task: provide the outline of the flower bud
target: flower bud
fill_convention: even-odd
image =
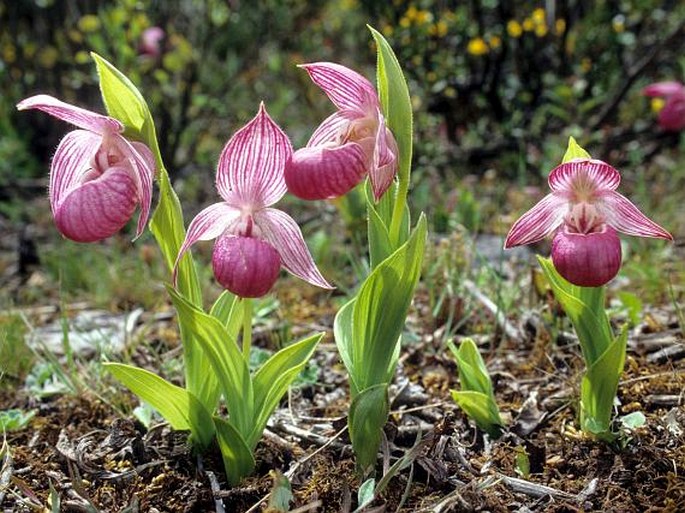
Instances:
[[[559,229],[552,242],[552,261],[559,274],[572,284],[584,287],[598,287],[605,284],[615,277],[621,267],[621,245],[616,231],[608,225],[604,225],[602,230],[585,234],[570,232],[565,225]]]
[[[279,274],[281,259],[278,252],[268,243],[258,238],[230,235],[224,235],[217,239],[214,248],[212,261],[214,274],[217,280],[223,287],[242,298],[255,298],[263,296],[272,288]]]

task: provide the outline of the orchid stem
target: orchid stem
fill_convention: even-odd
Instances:
[[[390,237],[393,245],[393,249],[397,249],[401,245],[400,234],[404,212],[406,205],[409,183],[408,176],[404,176],[400,175],[396,198],[395,199],[390,228]]]
[[[243,315],[242,338],[242,351],[245,361],[249,364],[251,346],[252,332],[253,299],[249,298],[242,298],[243,304]]]

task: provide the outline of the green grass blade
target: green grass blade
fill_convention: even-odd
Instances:
[[[214,417],[214,425],[216,429],[217,438],[223,460],[228,482],[230,486],[234,486],[238,485],[242,478],[249,476],[255,470],[255,461],[252,452],[241,434],[230,421],[216,417]]]

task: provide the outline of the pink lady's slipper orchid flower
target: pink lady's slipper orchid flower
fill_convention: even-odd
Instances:
[[[161,28],[157,26],[153,26],[145,29],[141,35],[139,46],[139,53],[142,55],[146,55],[153,58],[159,57],[162,53],[162,47],[165,36],[165,31]]]
[[[552,261],[558,272],[568,281],[578,286],[593,287],[604,285],[618,273],[621,263],[621,246],[616,231],[635,236],[673,240],[670,234],[639,211],[637,207],[626,198],[615,191],[620,183],[620,174],[615,168],[599,160],[589,159],[574,159],[551,170],[548,180],[552,192],[515,222],[505,241],[505,248],[534,243],[555,232],[552,244]]]
[[[649,97],[663,97],[666,101],[659,113],[658,120],[659,125],[666,131],[679,131],[685,129],[685,86],[681,83],[673,81],[661,82],[651,84],[643,89],[643,94]]]
[[[212,260],[214,275],[221,285],[238,296],[246,298],[263,296],[273,287],[282,266],[291,273],[312,284],[324,288],[332,288],[317,269],[295,221],[283,211],[270,207],[283,197],[287,189],[283,176],[284,168],[292,156],[292,146],[287,136],[269,116],[262,103],[256,117],[234,135],[225,145],[219,160],[216,178],[216,187],[224,201],[205,208],[190,223],[186,237],[180,249],[174,272],[183,254],[197,241],[216,239]]]
[[[150,149],[143,143],[129,141],[121,135],[125,128],[118,120],[68,104],[48,95],[37,95],[24,100],[17,105],[18,110],[38,109],[80,128],[68,133],[59,144],[51,164],[49,188],[49,200],[57,228],[65,237],[78,242],[93,242],[108,238],[123,228],[131,218],[138,205],[142,208],[138,221],[136,238],[144,229],[149,215],[155,171],[155,161]]]
[[[359,74],[341,65],[323,62],[302,65],[316,84],[323,90],[339,110],[322,122],[311,137],[306,147],[295,152],[291,162],[285,170],[285,181],[290,192],[300,198],[310,200],[335,198],[344,195],[369,175],[375,200],[379,200],[391,184],[397,171],[397,144],[381,113],[378,95],[370,82]]]

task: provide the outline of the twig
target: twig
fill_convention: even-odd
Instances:
[[[307,441],[315,445],[322,446],[330,446],[331,440],[326,437],[299,427],[281,422],[279,422],[274,424],[273,429],[277,430],[289,435],[294,436],[302,440]],[[342,447],[342,444],[338,443],[333,446]]]
[[[544,485],[537,484],[523,479],[510,477],[502,474],[498,474],[499,479],[515,491],[533,497],[539,498],[541,497],[550,496],[554,498],[570,500],[575,499],[575,496],[569,493]]]
[[[464,285],[467,291],[475,298],[488,310],[495,316],[495,320],[507,336],[511,339],[517,342],[523,342],[522,337],[519,330],[508,321],[503,311],[491,300],[480,291],[476,285],[476,284],[469,280],[465,280]]]
[[[220,497],[221,489],[215,474],[211,471],[206,470],[205,473],[207,476],[210,483],[210,487],[214,498],[215,508],[216,513],[225,513],[223,502]]]

